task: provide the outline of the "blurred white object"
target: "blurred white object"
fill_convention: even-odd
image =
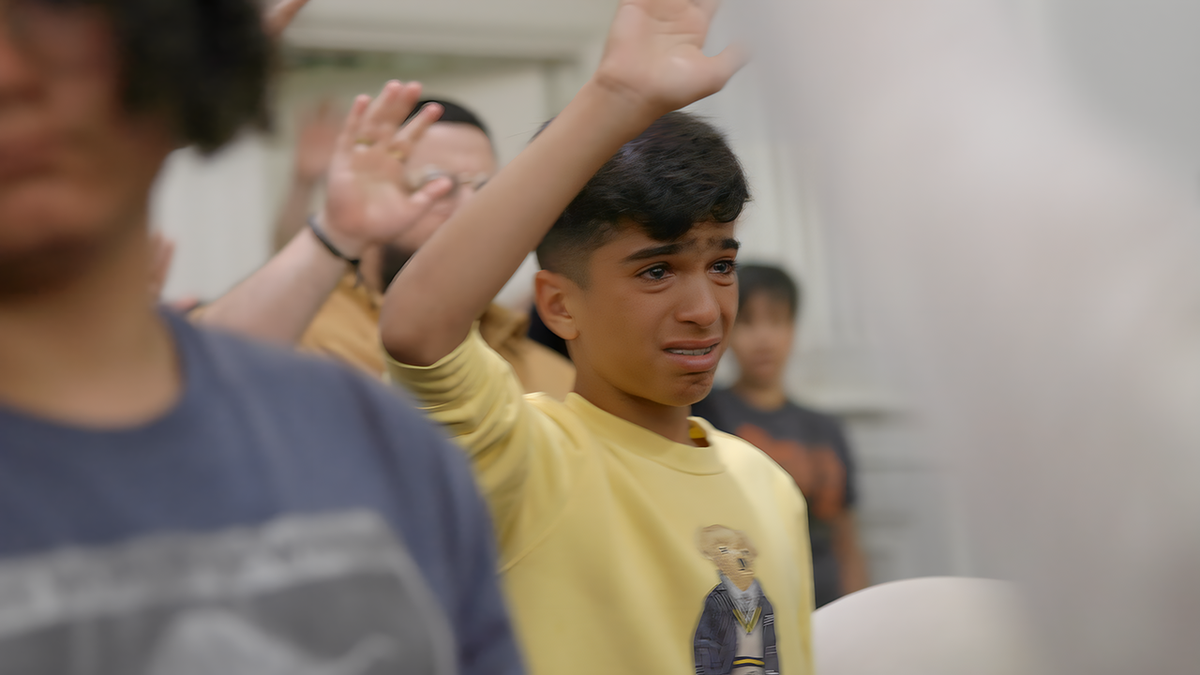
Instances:
[[[534,298],[534,278],[540,267],[537,262],[536,255],[531,253],[501,290],[495,299],[496,303],[518,312],[527,313],[531,310]]]
[[[817,675],[1038,675],[1046,671],[1027,632],[1029,624],[1016,587],[1008,582],[971,578],[935,577],[899,581],[874,586],[844,597],[817,610],[813,616],[813,642]]]
[[[1200,398],[1200,213],[1193,176],[1174,176],[1144,160],[1075,99],[1040,45],[1018,31],[1014,3],[988,0],[761,0],[755,38],[780,83],[773,104],[817,188],[818,198],[876,314],[889,362],[896,366],[933,449],[953,465],[977,574],[1019,581],[1027,591],[1035,631],[1066,675],[1191,674],[1200,668]]]

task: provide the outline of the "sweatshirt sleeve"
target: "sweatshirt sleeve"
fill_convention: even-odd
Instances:
[[[437,363],[427,367],[410,366],[388,359],[388,376],[395,383],[404,386],[417,400],[419,409],[446,430],[465,451],[481,489],[491,509],[503,558],[510,559],[519,552],[520,540],[535,534],[558,511],[570,488],[570,456],[579,444],[534,403],[540,395],[526,395],[511,366],[483,340],[475,329],[461,345]]]

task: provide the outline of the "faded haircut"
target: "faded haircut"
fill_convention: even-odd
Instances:
[[[779,267],[761,264],[743,264],[738,266],[739,296],[739,307],[745,307],[751,298],[758,296],[765,296],[772,300],[786,305],[793,321],[798,318],[801,304],[801,293],[798,283],[785,271]]]
[[[605,244],[624,227],[635,226],[657,241],[669,242],[680,239],[699,223],[728,223],[737,220],[750,196],[744,170],[722,134],[705,120],[687,113],[671,112],[656,121],[638,137],[626,144],[598,171],[564,211],[536,250],[541,267],[565,275],[584,286],[590,254]]]

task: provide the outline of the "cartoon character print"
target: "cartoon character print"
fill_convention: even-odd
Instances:
[[[756,578],[754,568],[757,551],[746,533],[721,525],[712,525],[700,529],[697,534],[697,545],[701,553],[717,567],[720,581],[706,598],[694,639],[695,670],[697,675],[779,675],[779,660],[777,655],[773,608]]]

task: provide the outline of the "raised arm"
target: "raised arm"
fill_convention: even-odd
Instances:
[[[328,171],[342,126],[342,118],[329,100],[324,100],[316,109],[306,112],[299,120],[300,129],[297,135],[292,180],[273,232],[273,250],[278,251],[285,247],[304,226],[309,213],[313,195]]]
[[[429,365],[446,356],[465,339],[471,326],[592,175],[623,145],[663,114],[717,92],[739,67],[739,57],[732,49],[710,58],[701,51],[717,2],[713,0],[624,0],[619,6],[599,69],[565,110],[507,167],[450,219],[413,258],[388,289],[380,325],[385,348],[401,364]]]
[[[408,192],[404,178],[404,160],[415,142],[441,114],[440,106],[429,106],[407,123],[401,124],[420,98],[421,85],[390,82],[376,99],[361,95],[356,101],[339,136],[327,179],[327,204],[318,224],[328,242],[347,258],[357,259],[369,245],[390,241],[414,224],[451,186],[447,178],[431,182],[413,194]],[[287,344],[296,343],[348,268],[346,262],[333,254],[308,227],[303,227],[276,256],[242,283],[210,305],[197,317],[196,321],[260,339]]]

